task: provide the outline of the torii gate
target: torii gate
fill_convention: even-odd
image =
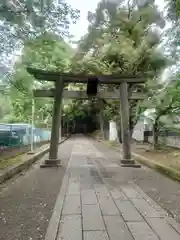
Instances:
[[[73,74],[57,72],[44,71],[39,69],[27,68],[28,73],[32,75],[38,80],[52,81],[55,82],[55,88],[47,90],[34,90],[34,97],[54,97],[54,105],[53,114],[51,135],[49,157],[41,167],[52,167],[61,165],[61,161],[58,157],[59,133],[61,115],[60,117],[62,98],[83,99],[89,99],[93,98],[104,99],[120,99],[120,104],[121,126],[122,136],[123,158],[121,161],[121,167],[140,167],[140,165],[135,163],[135,162],[131,157],[131,140],[129,124],[129,99],[140,100],[144,99],[144,94],[140,93],[128,93],[128,84],[132,85],[134,84],[147,82],[145,77],[126,77],[114,75],[104,75],[98,76]],[[82,91],[72,91],[64,90],[64,83],[88,83],[88,79],[91,79],[92,77],[98,79],[98,84],[120,85],[120,92],[99,92],[94,96],[88,96],[86,92]]]

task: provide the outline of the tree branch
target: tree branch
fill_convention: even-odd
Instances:
[[[132,0],[128,0],[128,4],[127,2],[128,6],[128,19],[130,19],[130,14],[131,16],[132,10],[130,5],[130,1]]]
[[[161,116],[165,115],[165,113],[166,113],[171,109],[172,109],[173,102],[174,98],[172,98],[172,99],[168,107],[167,107],[161,111],[159,113],[157,117],[156,116],[156,121],[158,121]]]

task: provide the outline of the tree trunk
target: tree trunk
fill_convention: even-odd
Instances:
[[[100,105],[99,112],[99,117],[100,127],[101,135],[103,139],[105,138],[104,133],[104,121],[103,114],[104,104],[102,100],[100,100],[100,104],[98,105]]]
[[[75,133],[75,127],[76,123],[75,125],[75,120],[73,120],[73,133]]]
[[[153,125],[153,145],[154,149],[158,149],[158,145],[159,141],[158,134],[159,130],[158,132],[159,128],[158,130],[158,120],[155,120],[154,124]]]
[[[143,139],[143,143],[148,143],[149,141],[149,131],[148,126],[149,125],[145,124],[144,133]]]
[[[134,127],[133,118],[130,114],[129,120],[130,132],[131,141],[132,139],[132,138]]]
[[[122,143],[122,133],[120,128],[118,131],[118,134],[119,142]]]

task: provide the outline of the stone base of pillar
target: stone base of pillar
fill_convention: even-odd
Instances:
[[[121,167],[126,167],[137,168],[141,168],[141,165],[136,163],[135,160],[121,160]]]
[[[55,167],[60,167],[61,165],[61,160],[59,159],[56,159],[52,160],[45,160],[45,162],[39,166],[42,168],[47,168],[50,167],[48,168],[52,167],[50,168]]]

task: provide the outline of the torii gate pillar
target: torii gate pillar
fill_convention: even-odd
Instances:
[[[57,167],[61,165],[61,161],[62,160],[58,159],[58,155],[59,139],[61,124],[61,107],[62,101],[63,87],[64,85],[62,77],[59,81],[55,81],[55,88],[54,105],[52,121],[52,125],[51,136],[50,144],[49,159],[47,160],[45,160],[44,164],[41,165],[41,167]]]
[[[131,157],[131,136],[129,122],[129,107],[128,90],[128,86],[127,82],[124,82],[120,84],[120,110],[121,122],[122,140],[122,149],[123,147],[122,155],[121,166],[124,167],[133,167],[138,168],[142,166],[140,165],[135,163],[135,162]]]

